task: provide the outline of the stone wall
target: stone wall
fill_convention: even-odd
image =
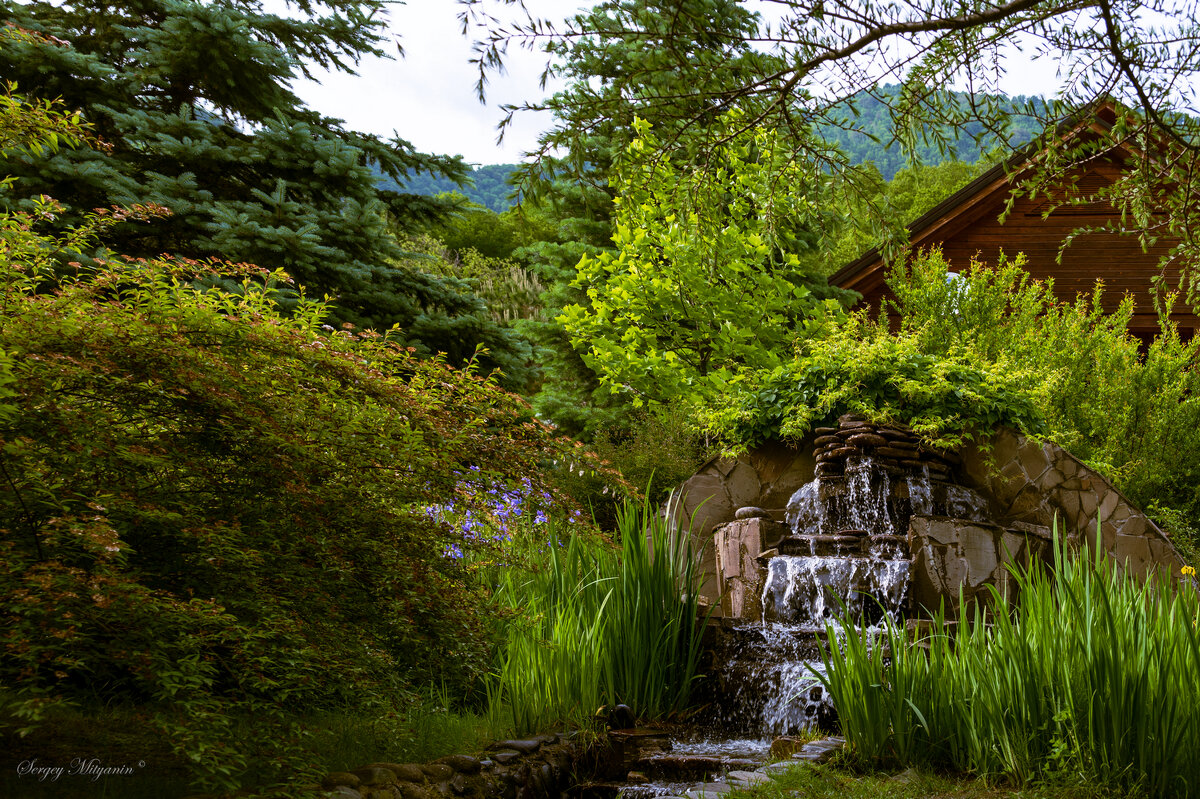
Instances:
[[[761,619],[764,567],[764,560],[790,531],[786,524],[767,518],[753,517],[720,525],[714,532],[713,542],[715,554],[716,584],[720,602],[719,615],[728,618]]]
[[[797,448],[773,441],[735,459],[718,457],[707,462],[679,488],[676,506],[671,510],[679,518],[693,521],[693,544],[701,559],[701,566],[706,578],[700,594],[708,600],[715,603],[720,595],[713,537],[713,531],[720,525],[733,521],[738,508],[751,506],[765,509],[771,518],[783,520],[788,499],[804,484],[812,479],[816,464],[810,443]]]
[[[966,448],[963,452],[963,481],[989,497],[999,514],[1000,524],[1025,523],[1049,528],[1057,522],[1059,532],[1071,546],[1095,542],[1098,523],[1102,547],[1118,564],[1126,564],[1134,573],[1145,574],[1153,570],[1165,570],[1176,574],[1185,561],[1161,530],[1103,477],[1056,444],[1049,442],[1041,444],[1005,428],[981,444]]]
[[[430,763],[417,764],[375,763],[350,770],[326,774],[319,785],[300,788],[333,799],[557,799],[572,785],[576,763],[581,753],[580,747],[558,735],[545,735],[528,739],[503,741],[493,744],[482,756],[452,755]],[[206,795],[197,795],[188,799],[215,799]]]
[[[1009,599],[1016,599],[1015,585],[1007,568],[1008,564],[1028,565],[1034,560],[1053,563],[1053,541],[1051,531],[1048,527],[1017,522],[1010,528],[942,517],[914,516],[910,521],[908,539],[913,558],[910,574],[909,601],[911,609],[922,616],[943,606],[949,619],[958,618],[960,590],[969,610],[978,601],[988,602],[990,598],[989,586],[994,586]]]
[[[1185,562],[1164,533],[1100,475],[1052,442],[1040,443],[1007,429],[938,461],[952,479],[981,493],[992,508],[993,524],[965,523],[933,517],[913,517],[907,536],[914,559],[912,599],[916,606],[935,607],[945,598],[948,606],[957,601],[960,585],[970,597],[983,593],[987,584],[1010,591],[1005,562],[1049,555],[1053,524],[1071,547],[1095,542],[1098,523],[1103,551],[1138,575],[1156,571],[1177,574]],[[817,462],[811,453],[815,442],[809,439],[797,449],[775,443],[737,458],[712,460],[682,486],[681,513],[696,517],[695,541],[704,551],[702,566],[707,578],[701,593],[727,618],[757,618],[761,611],[763,563],[788,530],[781,522],[790,495],[814,478]],[[749,518],[734,520],[739,508],[750,507]]]

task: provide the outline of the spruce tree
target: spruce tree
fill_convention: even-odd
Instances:
[[[151,202],[168,207],[173,215],[150,223],[114,227],[108,244],[116,251],[149,257],[163,252],[283,268],[312,295],[333,297],[338,321],[382,330],[398,324],[402,338],[422,350],[446,352],[453,363],[469,358],[481,343],[491,351],[484,365],[501,365],[514,385],[524,380],[529,348],[493,322],[466,282],[397,266],[403,255],[389,226],[412,227],[444,212],[437,199],[379,189],[380,176],[399,180],[413,171],[461,179],[467,170],[460,159],[419,153],[406,141],[355,132],[303,105],[291,83],[319,67],[351,72],[360,57],[385,55],[385,0],[294,0],[285,15],[270,13],[254,0],[73,0],[50,2],[0,1],[8,23],[41,35],[9,38],[0,43],[0,72],[32,98],[61,98],[67,108],[76,109],[109,146],[108,150],[64,149],[50,157],[18,152],[1,153],[3,172],[17,177],[16,190],[1,198],[8,208],[27,208],[37,195],[52,195],[68,207],[60,223],[71,226],[93,208]]]

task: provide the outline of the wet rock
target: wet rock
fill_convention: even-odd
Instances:
[[[777,738],[771,743],[770,750],[770,757],[780,759],[790,757],[801,749],[807,742],[805,739],[787,736]]]
[[[766,765],[762,769],[763,772],[769,775],[777,774],[799,768],[803,766],[803,762],[795,760],[786,760]]]
[[[817,764],[827,762],[844,747],[845,739],[838,737],[830,737],[807,743],[797,752],[792,755],[793,760],[801,760]]]
[[[686,799],[721,799],[725,794],[734,790],[733,786],[726,783],[701,783],[688,788],[685,792]]]
[[[736,770],[728,773],[727,777],[731,784],[742,784],[749,786],[765,783],[770,781],[770,777],[764,773],[757,771],[750,771]],[[742,786],[738,785],[739,789]]]
[[[511,762],[520,757],[521,753],[517,751],[509,749],[510,750],[503,750],[491,753],[491,758],[496,762],[503,765]]]
[[[847,440],[850,444],[860,447],[879,447],[884,446],[888,443],[887,439],[874,433],[865,432],[850,435]]]
[[[771,514],[763,508],[752,506],[747,506],[738,509],[735,513],[735,520],[744,520],[756,518],[771,519]]]

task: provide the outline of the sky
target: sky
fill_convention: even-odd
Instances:
[[[486,104],[480,104],[475,92],[476,67],[470,63],[472,42],[461,34],[457,17],[460,5],[452,0],[410,0],[404,5],[391,6],[390,29],[406,51],[402,60],[368,59],[360,63],[357,76],[329,72],[315,81],[298,81],[293,88],[309,106],[329,116],[341,118],[353,129],[388,136],[397,134],[423,152],[463,156],[469,164],[514,163],[535,148],[539,133],[550,126],[552,120],[546,114],[518,113],[502,144],[498,144],[496,127],[504,116],[501,104],[535,100],[542,96],[538,80],[547,60],[544,54],[515,48],[508,53],[506,75],[492,75]],[[1027,56],[1013,51],[1006,60],[1007,75],[1001,87],[1009,94],[1042,94],[1056,85],[1054,63],[1031,64]],[[574,0],[525,0],[530,10],[545,17],[570,15],[583,4]],[[503,11],[503,7],[491,2],[489,9]]]
[[[505,134],[504,144],[497,144],[497,125],[505,115],[500,106],[540,98],[539,80],[546,63],[546,55],[517,49],[509,50],[505,75],[492,75],[485,105],[479,102],[474,88],[478,69],[470,63],[472,43],[462,35],[457,18],[459,7],[455,0],[408,0],[408,4],[392,6],[389,27],[404,49],[406,56],[394,60],[372,59],[362,61],[356,76],[328,72],[319,82],[301,81],[293,86],[301,98],[316,111],[345,120],[352,129],[384,135],[397,134],[423,152],[463,156],[469,164],[513,163],[521,160],[523,154],[535,148],[538,134],[551,124],[547,114],[519,113]],[[560,15],[577,7],[569,0],[528,4],[548,15],[554,6]]]

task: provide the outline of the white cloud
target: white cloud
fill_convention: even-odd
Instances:
[[[518,104],[543,97],[538,80],[547,60],[545,54],[512,47],[506,59],[506,74],[490,76],[486,105],[480,105],[475,93],[476,67],[470,63],[472,43],[462,35],[457,18],[460,6],[450,0],[412,0],[406,5],[392,6],[389,27],[406,52],[402,60],[366,59],[358,67],[359,74],[325,73],[315,81],[298,81],[294,88],[307,105],[324,114],[344,119],[352,129],[390,136],[394,132],[421,151],[464,156],[468,162],[482,164],[520,161],[523,153],[535,148],[538,134],[552,122],[545,114],[519,113],[506,131],[503,144],[497,144],[497,125],[505,115],[500,106],[505,103]],[[567,4],[557,3],[560,13]]]

